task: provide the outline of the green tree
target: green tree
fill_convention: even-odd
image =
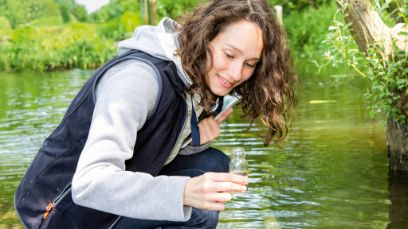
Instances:
[[[339,11],[344,17],[344,21],[336,20],[334,25],[330,28],[333,33],[329,36],[329,41],[335,49],[335,54],[330,58],[334,59],[336,55],[342,57],[349,65],[355,69],[362,75],[371,81],[371,88],[367,94],[373,103],[373,111],[381,111],[386,114],[387,122],[387,136],[388,154],[390,161],[390,170],[397,172],[408,172],[408,28],[407,24],[408,8],[407,4],[404,4],[405,0],[394,0],[396,13],[403,19],[404,23],[392,23],[396,26],[390,27],[382,20],[381,16],[388,16],[384,14],[385,7],[384,3],[392,1],[374,1],[378,11],[377,12],[369,0],[354,1],[348,0],[337,0],[340,7]],[[358,47],[356,49],[352,42],[353,39]],[[363,69],[361,66],[367,66]],[[349,34],[353,34],[352,38]]]
[[[76,0],[55,0],[59,7],[60,13],[63,19],[64,23],[70,22],[73,16],[76,20],[83,22],[86,22],[88,19],[88,15],[86,10],[84,6],[83,5],[79,5],[74,1]]]
[[[286,14],[287,14],[293,11],[297,12],[305,10],[311,7],[316,9],[322,6],[323,5],[330,3],[334,1],[328,0],[269,0],[269,2],[273,5],[281,5],[284,7]]]
[[[158,0],[157,5],[158,14],[160,17],[167,16],[172,18],[176,18],[182,15],[188,10],[199,4],[208,1],[202,0],[189,0],[181,1],[174,5],[174,1],[170,0]]]
[[[0,0],[0,15],[2,16],[6,15],[6,14],[8,7],[8,0]]]
[[[67,23],[71,21],[70,13],[69,8],[67,5],[63,4],[61,4],[60,6],[59,4],[59,8],[61,15],[62,18],[64,23]]]
[[[96,22],[106,22],[115,19],[119,18],[120,16],[126,12],[140,13],[140,7],[139,0],[111,0],[110,3],[104,6],[99,10],[95,12],[90,15],[90,20]]]
[[[16,0],[11,0],[7,2],[7,12],[6,16],[9,20],[13,28],[17,27],[19,25],[24,25],[29,24],[36,19],[43,17],[50,17],[54,16],[59,17],[60,13],[57,4],[52,0],[38,0],[34,1]]]
[[[86,22],[88,19],[88,14],[84,6],[82,5],[75,5],[72,10],[71,12],[75,17],[78,20],[82,22]]]

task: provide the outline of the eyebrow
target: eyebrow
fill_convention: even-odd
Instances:
[[[241,50],[235,46],[231,44],[228,44],[226,45],[240,53],[241,55],[243,54],[242,50]],[[259,61],[260,59],[260,57],[253,57],[248,59],[249,60],[254,60]]]

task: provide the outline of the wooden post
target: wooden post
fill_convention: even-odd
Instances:
[[[281,25],[283,26],[283,9],[281,5],[275,5],[274,8],[277,18]]]
[[[156,24],[157,22],[157,0],[149,0],[149,24]]]
[[[148,0],[140,0],[141,11],[142,23],[143,24],[149,24],[149,13]]]

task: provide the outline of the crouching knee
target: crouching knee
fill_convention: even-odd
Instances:
[[[206,162],[210,168],[209,171],[218,172],[228,172],[229,170],[229,157],[218,149],[210,148],[207,151],[207,155]]]
[[[215,229],[217,226],[218,222],[218,218],[219,212],[217,211],[213,211],[198,209],[193,208],[192,217],[189,221],[191,222],[191,225],[188,225],[193,228],[208,229]]]

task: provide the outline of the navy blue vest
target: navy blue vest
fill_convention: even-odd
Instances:
[[[70,184],[77,165],[78,160],[87,139],[95,105],[95,91],[97,82],[109,68],[116,64],[126,60],[135,59],[144,61],[155,66],[160,75],[162,83],[162,89],[156,110],[138,133],[137,140],[135,145],[133,158],[126,162],[126,170],[144,172],[155,175],[159,172],[173,148],[179,136],[186,118],[187,107],[184,98],[185,85],[179,77],[174,63],[156,58],[140,51],[131,51],[113,59],[96,71],[79,92],[70,105],[60,124],[45,141],[28,169],[15,194],[15,206],[19,217],[27,228],[108,228],[119,217],[115,215],[77,205],[72,201]]]

